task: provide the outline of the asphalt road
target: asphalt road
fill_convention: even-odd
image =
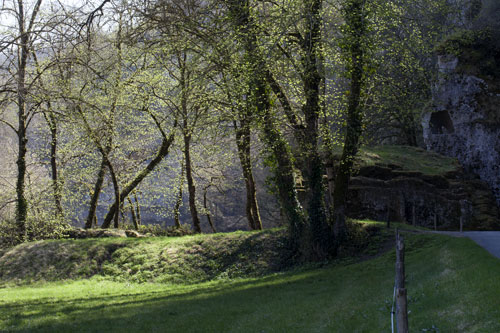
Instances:
[[[452,236],[461,237],[467,237],[473,240],[478,244],[489,252],[496,257],[500,259],[500,231],[472,231],[468,232],[462,232],[464,233],[456,232],[438,232],[440,233],[447,234]]]

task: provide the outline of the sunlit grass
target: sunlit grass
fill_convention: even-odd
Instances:
[[[434,152],[424,150],[420,148],[407,146],[384,145],[380,146],[368,147],[366,146],[362,147],[356,157],[356,169],[360,166],[371,166],[375,165],[384,167],[393,166],[404,172],[419,172],[425,175],[431,176],[436,175],[444,175],[448,172],[460,170],[460,166],[457,159],[441,155]],[[339,148],[336,153],[340,155],[341,151]]]

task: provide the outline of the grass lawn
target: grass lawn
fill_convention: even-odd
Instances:
[[[321,268],[299,270],[262,277],[229,279],[223,277],[207,282],[193,284],[151,283],[133,283],[114,281],[99,276],[84,280],[43,283],[0,289],[0,331],[51,332],[128,332],[132,331],[185,332],[390,332],[390,308],[392,300],[395,254],[391,251],[374,259],[352,264],[331,263]],[[434,235],[407,234],[407,286],[409,294],[409,323],[411,332],[500,332],[500,262],[468,239]]]

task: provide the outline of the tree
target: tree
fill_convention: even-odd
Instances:
[[[85,226],[89,228],[96,224],[98,207],[109,205],[101,227],[119,226],[120,211],[132,207],[131,216],[138,229],[138,215],[131,197],[138,190],[149,195],[163,193],[151,200],[161,201],[168,187],[176,201],[172,208],[176,226],[180,226],[180,213],[185,179],[191,217],[195,232],[201,232],[201,215],[212,221],[210,206],[216,188],[224,189],[222,158],[209,157],[207,151],[223,151],[227,142],[232,141],[226,153],[238,155],[246,197],[245,212],[250,230],[262,228],[254,169],[258,156],[265,155],[273,172],[280,205],[288,223],[291,247],[302,259],[322,259],[335,253],[346,238],[346,200],[353,161],[360,143],[371,138],[362,136],[364,127],[370,127],[374,116],[382,114],[384,119],[401,128],[406,143],[417,145],[418,110],[427,98],[430,79],[427,68],[433,64],[427,59],[434,36],[424,38],[439,17],[446,16],[446,0],[393,1],[341,0],[326,2],[319,0],[297,0],[282,2],[239,0],[127,2],[102,1],[87,14],[82,30],[87,34],[57,30],[63,47],[49,48],[42,57],[36,49],[50,43],[49,33],[36,30],[42,0],[33,2],[32,12],[25,19],[23,1],[12,2],[12,10],[19,12],[16,37],[2,40],[2,49],[14,70],[3,73],[4,105],[16,106],[16,126],[4,119],[19,136],[17,212],[19,233],[24,235],[23,222],[26,218],[26,198],[23,199],[27,128],[34,115],[45,121],[48,151],[45,158],[40,153],[39,163],[50,165],[53,208],[61,218],[71,199],[88,208]],[[333,156],[332,147],[344,145],[336,176],[329,168],[330,196],[325,194],[325,166]],[[433,18],[425,18],[422,3],[433,6]],[[162,187],[152,181],[142,182],[154,172],[154,180],[163,179]],[[258,136],[265,144],[265,149],[257,148]],[[176,156],[159,167],[172,151]],[[73,18],[63,15],[61,19],[69,25]],[[77,213],[69,213],[67,219],[78,219]],[[44,21],[43,27],[57,29]],[[300,184],[303,196],[296,192]],[[170,182],[180,174],[180,181]],[[380,61],[370,59],[375,54]]]
[[[216,102],[220,105],[220,109],[227,115],[228,120],[232,122],[232,130],[234,131],[236,148],[245,184],[246,196],[246,203],[245,212],[250,230],[262,230],[262,223],[257,196],[257,185],[254,177],[252,151],[252,135],[258,127],[258,116],[255,112],[253,100],[249,97],[253,94],[246,78],[250,70],[248,58],[239,54],[238,47],[221,40],[216,40],[212,46],[218,57],[212,57],[207,60],[214,64],[215,68],[220,74],[220,80],[213,82],[221,92],[220,100]],[[229,34],[230,30],[225,32]]]
[[[182,149],[184,157],[183,163],[188,193],[190,212],[195,232],[201,232],[201,227],[199,215],[200,208],[198,204],[196,180],[194,176],[196,168],[203,169],[203,165],[194,158],[193,151],[196,146],[210,145],[207,136],[217,136],[218,126],[226,127],[224,116],[217,115],[215,104],[221,106],[220,91],[215,88],[221,86],[219,74],[215,69],[222,71],[226,70],[227,63],[222,64],[211,53],[224,57],[220,43],[225,43],[214,36],[218,34],[220,22],[214,18],[210,4],[197,1],[172,2],[167,1],[156,4],[155,10],[144,10],[147,19],[151,27],[156,33],[151,43],[160,43],[164,46],[158,60],[168,72],[174,84],[171,95],[165,96],[167,102],[179,117],[179,126],[184,144]],[[253,206],[249,220],[253,222],[258,215],[258,208],[255,192],[253,185],[252,200],[247,203]],[[199,181],[210,184],[210,180],[198,177]],[[257,228],[262,228],[259,216]],[[176,205],[177,212],[180,205]]]
[[[207,84],[206,78],[211,70],[196,52],[192,51],[193,46],[186,48],[182,46],[182,41],[177,40],[169,41],[169,43],[173,49],[172,55],[167,53],[164,57],[167,61],[163,63],[169,74],[173,79],[175,86],[174,93],[166,98],[174,111],[179,118],[179,128],[181,132],[184,145],[183,146],[184,164],[182,170],[186,178],[188,190],[189,207],[194,229],[197,233],[201,232],[201,224],[197,204],[196,187],[193,169],[192,147],[194,138],[201,135],[202,129],[210,126],[209,122],[212,117],[207,101],[208,94],[206,90]],[[181,48],[176,48],[180,45]]]
[[[103,21],[95,20],[83,43],[78,44],[70,51],[74,58],[69,75],[63,72],[59,73],[60,92],[59,97],[67,104],[73,133],[79,133],[75,138],[88,157],[100,154],[100,162],[94,159],[90,163],[98,163],[97,174],[93,188],[86,183],[86,195],[90,194],[89,210],[85,225],[87,229],[95,225],[98,203],[108,171],[113,185],[114,200],[103,220],[102,227],[107,229],[112,223],[118,228],[120,212],[129,195],[134,193],[136,188],[162,161],[169,153],[175,137],[176,118],[165,111],[169,108],[151,92],[159,90],[154,85],[161,85],[165,70],[159,71],[154,62],[154,57],[141,42],[130,37],[134,27],[127,7],[115,5],[104,12],[116,14]],[[170,129],[168,123],[174,124]]]
[[[298,252],[300,256],[309,257],[313,255],[310,241],[311,233],[309,229],[310,224],[316,226],[326,223],[322,209],[322,195],[316,199],[312,194],[322,193],[322,186],[317,186],[317,169],[321,169],[321,161],[314,160],[320,164],[307,163],[306,176],[310,182],[311,189],[308,208],[309,218],[308,222],[297,197],[291,152],[276,125],[271,112],[271,104],[268,86],[271,87],[277,96],[295,128],[302,149],[308,150],[307,157],[317,158],[317,137],[315,132],[319,99],[314,90],[319,86],[319,80],[315,68],[317,35],[319,27],[317,20],[320,7],[320,2],[305,3],[307,30],[303,48],[306,52],[302,58],[306,74],[304,83],[307,99],[302,111],[306,114],[309,128],[299,124],[283,91],[270,72],[268,65],[259,48],[257,37],[257,28],[251,15],[249,2],[231,1],[228,4],[231,16],[249,63],[249,72],[247,76],[256,114],[263,120],[263,130],[267,143],[271,149],[276,162],[276,183],[278,187],[280,202],[289,224],[291,247]],[[306,139],[305,134],[311,135]]]
[[[346,0],[343,4],[343,15],[345,20],[344,31],[344,50],[347,61],[348,74],[350,81],[350,85],[347,106],[347,119],[343,151],[335,179],[335,187],[333,195],[334,223],[334,234],[337,242],[340,243],[346,238],[345,213],[346,199],[351,171],[353,164],[354,158],[357,152],[362,129],[362,111],[360,101],[364,82],[366,78],[365,70],[367,53],[366,49],[368,24],[367,16],[369,12],[367,0]]]
[[[6,62],[6,70],[2,70],[2,80],[3,86],[0,90],[7,96],[3,99],[9,104],[15,105],[16,111],[17,124],[12,123],[5,119],[1,120],[17,134],[17,148],[16,214],[16,225],[19,241],[24,241],[27,236],[26,226],[28,214],[28,203],[26,197],[26,181],[27,165],[26,161],[28,142],[28,128],[32,120],[39,109],[39,105],[33,95],[35,89],[39,81],[39,75],[33,71],[33,56],[42,48],[44,31],[50,31],[48,23],[53,17],[50,15],[40,16],[42,0],[38,0],[28,4],[22,0],[3,2],[1,12],[13,24],[9,28],[9,35],[3,34],[0,43],[0,51]]]
[[[443,24],[450,16],[457,17],[457,10],[462,12],[463,8],[456,8],[447,1],[436,1],[421,0],[417,1],[385,2],[374,1],[371,6],[374,18],[373,27],[369,37],[373,40],[372,46],[374,56],[371,62],[375,72],[367,83],[367,87],[372,93],[370,99],[365,105],[366,128],[363,141],[374,144],[383,143],[394,143],[415,146],[422,145],[420,118],[420,114],[430,100],[431,86],[435,78],[434,70],[436,62],[434,51],[435,44],[449,31],[456,28],[458,24],[452,23]]]

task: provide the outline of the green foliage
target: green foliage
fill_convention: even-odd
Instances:
[[[435,52],[441,55],[453,55],[457,57],[462,55],[469,49],[474,48],[482,43],[482,41],[489,38],[490,34],[488,31],[483,30],[479,31],[473,30],[460,30],[448,36],[441,42],[435,47]]]
[[[392,234],[387,232],[387,230],[381,229],[380,223],[368,221],[357,221],[349,219],[347,221],[347,239],[343,245],[342,254],[343,256],[347,256],[347,260],[353,260],[353,257],[361,253],[364,256],[373,256],[379,254],[388,241],[392,238]]]
[[[500,39],[495,41],[495,35],[490,28],[479,30],[465,30],[459,31],[449,36],[436,46],[436,52],[440,55],[452,55],[458,58],[459,61],[457,70],[468,74],[475,75],[491,80],[500,77],[500,48]]]
[[[370,95],[366,97],[366,120],[364,124],[364,142],[370,144],[400,144],[418,146],[422,143],[420,119],[421,111],[430,99],[431,85],[435,77],[435,57],[433,53],[433,46],[450,30],[455,29],[456,24],[447,21],[457,16],[461,9],[444,0],[419,0],[417,1],[375,1],[372,6],[373,14],[373,28],[371,33],[372,49],[371,67],[375,70],[375,74],[371,76],[367,84]]]
[[[27,219],[27,230],[28,240],[32,241],[50,239],[59,239],[64,237],[66,231],[70,226],[60,218],[47,216],[44,220],[39,220]]]
[[[14,219],[6,219],[2,218],[0,221],[0,249],[4,249],[9,248],[17,244],[18,243],[17,239],[18,235],[17,234],[17,230]]]
[[[69,226],[59,218],[46,214],[41,219],[39,215],[37,218],[32,217],[28,217],[27,221],[26,221],[27,241],[32,241],[48,239],[59,239],[65,237],[65,233]],[[8,248],[18,243],[17,229],[13,220],[5,219],[0,219],[0,248]]]

